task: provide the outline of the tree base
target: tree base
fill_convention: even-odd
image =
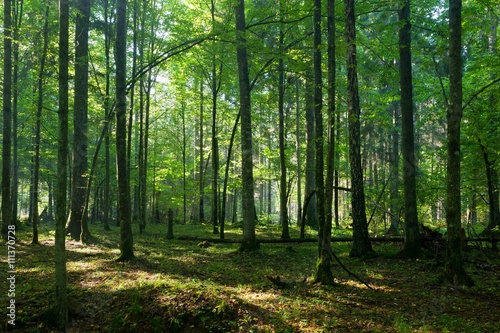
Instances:
[[[335,283],[334,284],[333,274],[332,274],[330,262],[324,262],[320,260],[318,260],[314,282],[323,285],[333,286]]]
[[[251,252],[256,251],[260,249],[260,243],[256,240],[243,240],[239,249],[240,252]]]

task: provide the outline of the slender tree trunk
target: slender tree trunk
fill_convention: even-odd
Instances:
[[[227,161],[225,170],[223,190],[222,199],[222,206],[221,211],[224,213],[226,209],[226,200],[227,190],[229,178],[229,169],[231,165],[230,160],[231,160],[232,150],[237,129],[241,114],[241,112],[239,112],[235,121],[231,134],[227,155]],[[220,237],[222,239],[224,239],[224,230],[225,220],[223,219],[221,220]],[[235,215],[236,213],[236,203],[232,209]],[[233,194],[235,197],[237,195]],[[236,202],[236,198],[235,201]]]
[[[13,63],[14,61],[12,83],[13,84],[12,91],[13,96],[12,107],[12,123],[13,127],[12,140],[13,155],[12,164],[13,171],[12,178],[12,192],[11,196],[12,204],[12,219],[16,224],[18,220],[18,201],[19,179],[19,169],[18,146],[18,109],[19,91],[18,87],[19,83],[19,33],[21,26],[23,15],[23,0],[14,2],[14,26],[13,37],[14,41],[13,52]]]
[[[399,20],[402,25],[399,31],[400,76],[401,100],[402,128],[403,181],[404,189],[404,243],[402,255],[409,258],[417,258],[422,256],[422,248],[420,238],[417,207],[416,182],[416,168],[414,140],[414,127],[413,122],[414,116],[413,107],[413,98],[411,46],[410,0],[404,0],[399,11]]]
[[[200,125],[199,132],[199,222],[203,223],[205,219],[204,214],[204,171],[203,167],[204,163],[204,118],[204,87],[203,82],[204,81],[200,80],[200,108],[199,127]]]
[[[301,141],[300,114],[300,79],[296,78],[296,97],[295,95],[296,102],[296,148],[297,170],[297,207],[298,205],[297,214],[297,223],[299,226],[302,219],[302,166],[301,148],[300,150]]]
[[[387,232],[388,235],[398,235],[400,222],[399,219],[399,206],[400,202],[399,191],[399,134],[400,122],[399,105],[393,103],[392,108],[393,125],[392,138],[392,145],[390,157],[391,161],[391,174],[390,203],[390,226]]]
[[[463,264],[461,229],[461,197],[460,142],[460,125],[462,114],[462,42],[461,21],[462,0],[449,0],[449,22],[450,40],[449,55],[450,77],[450,91],[449,106],[447,116],[447,150],[448,154],[447,165],[447,190],[446,213],[447,235],[447,247],[445,264],[443,278],[444,281],[455,285],[470,285],[472,281],[465,271]]]
[[[4,15],[3,28],[4,34],[3,75],[3,110],[2,165],[2,235],[5,240],[7,237],[9,225],[15,224],[12,218],[11,166],[12,158],[11,152],[12,144],[12,87],[11,83],[12,77],[12,31],[11,8],[11,0],[4,0]]]
[[[68,73],[69,61],[69,0],[60,0],[59,5],[60,14],[59,33],[59,103],[58,120],[59,124],[58,147],[57,172],[58,181],[56,203],[55,257],[55,294],[56,298],[55,311],[55,323],[58,328],[64,331],[68,320],[66,266],[65,233],[67,198],[68,162],[69,151],[68,146],[68,142],[69,84],[69,77]]]
[[[312,192],[316,191],[315,176],[315,127],[313,91],[312,73],[308,72],[306,78],[306,146],[306,159],[305,192],[304,194],[306,199]],[[304,212],[306,219],[306,224],[313,228],[318,228],[316,195],[310,201],[306,211]]]
[[[105,31],[105,66],[106,70],[105,81],[104,115],[107,122],[110,122],[110,97],[111,75],[110,57],[111,47],[111,24],[109,14],[109,4],[108,0],[105,0],[104,5],[104,17],[106,26]],[[110,216],[110,179],[111,175],[110,168],[110,127],[108,124],[105,136],[105,177],[104,186],[103,209],[103,224],[105,230],[110,230],[109,224]]]
[[[252,132],[251,113],[250,87],[246,40],[245,9],[245,5],[244,0],[240,0],[235,8],[236,20],[237,56],[239,85],[240,99],[241,127],[242,165],[242,204],[243,226],[243,241],[240,248],[241,251],[251,251],[259,248],[259,244],[256,240],[255,227],[255,210],[254,195],[253,162]]]
[[[43,79],[48,46],[48,34],[49,12],[50,6],[46,5],[45,20],[43,31],[43,47],[40,62],[40,66],[37,81],[37,89],[38,89],[35,131],[33,146],[33,163],[32,192],[32,204],[31,221],[33,230],[32,243],[34,244],[38,244],[38,225],[40,221],[38,211],[39,189],[40,158],[41,128],[41,119],[43,107]]]
[[[335,0],[328,0],[328,19],[327,23],[328,33],[327,47],[328,55],[328,141],[327,164],[327,172],[325,182],[325,220],[331,229],[333,217],[333,205],[334,185],[335,163],[335,132],[336,128],[335,119],[335,100],[336,86],[335,82],[336,78],[335,31],[336,33],[335,20]]]
[[[352,257],[359,257],[370,256],[374,252],[368,237],[368,227],[366,215],[365,196],[364,190],[363,171],[361,163],[360,109],[359,95],[357,73],[356,44],[355,15],[355,11],[354,0],[344,0],[345,14],[346,18],[347,66],[348,88],[349,149],[351,173],[353,232],[353,243],[350,255]]]
[[[492,229],[500,224],[500,218],[499,195],[499,180],[498,173],[495,167],[495,163],[491,159],[487,151],[486,147],[482,144],[480,144],[481,148],[483,152],[483,157],[485,164],[488,189],[489,213],[489,221],[484,233],[491,232]]]
[[[74,133],[73,146],[72,181],[72,191],[69,218],[68,217],[67,231],[72,239],[77,240],[81,240],[84,244],[89,240],[88,227],[83,233],[83,224],[87,224],[87,215],[85,212],[85,202],[87,186],[88,163],[87,158],[87,148],[88,144],[87,135],[88,111],[88,43],[90,8],[90,0],[79,0],[77,7],[79,13],[76,17],[75,80],[74,113],[73,122]]]
[[[280,26],[279,39],[280,56],[278,62],[278,95],[279,131],[279,146],[280,176],[280,215],[282,230],[281,239],[290,239],[287,199],[287,179],[286,156],[285,131],[284,98],[284,63],[283,59],[284,55],[283,44],[284,34]]]
[[[127,137],[126,116],[127,103],[126,96],[126,43],[127,27],[126,10],[127,0],[117,0],[116,34],[115,49],[115,59],[116,73],[115,77],[116,87],[116,155],[117,169],[118,201],[118,220],[120,224],[120,256],[116,261],[127,261],[134,258],[133,247],[133,237],[131,223],[131,207],[129,179],[129,171],[127,157],[127,146],[126,141]]]

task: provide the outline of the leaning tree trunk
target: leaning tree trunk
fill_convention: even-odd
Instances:
[[[366,215],[365,199],[362,168],[361,163],[360,108],[357,73],[356,44],[355,17],[354,0],[345,0],[344,3],[346,20],[347,64],[348,88],[348,108],[349,130],[349,149],[351,169],[352,195],[353,238],[352,248],[350,254],[351,257],[361,257],[373,254],[373,250],[368,237],[368,227]]]
[[[462,89],[461,26],[461,18],[462,0],[449,0],[449,22],[450,40],[449,55],[450,77],[450,103],[447,115],[447,151],[448,155],[447,164],[447,204],[446,208],[447,242],[446,259],[443,277],[443,281],[449,283],[456,285],[470,285],[472,281],[464,269],[463,262],[461,231],[461,194],[460,187],[461,183],[460,156],[460,125],[462,114]]]
[[[127,261],[134,258],[133,245],[133,238],[131,224],[131,207],[128,167],[127,154],[127,145],[126,110],[127,106],[126,93],[126,45],[127,25],[126,10],[127,0],[117,0],[117,5],[115,59],[116,73],[115,77],[116,87],[116,152],[117,174],[118,196],[118,208],[117,213],[120,226],[120,255],[117,261]]]
[[[401,8],[399,12],[399,19],[402,25],[399,32],[400,74],[401,100],[402,128],[403,181],[404,189],[404,246],[402,251],[402,255],[409,258],[419,258],[422,254],[422,248],[420,240],[417,206],[416,185],[416,173],[414,139],[412,81],[411,40],[410,5],[410,0],[404,0]]]
[[[255,228],[255,211],[254,194],[253,171],[252,144],[251,110],[249,74],[245,30],[246,30],[245,21],[245,7],[244,0],[240,0],[235,8],[236,16],[237,48],[237,56],[240,99],[241,128],[242,164],[242,204],[243,226],[243,241],[239,250],[246,251],[251,251],[259,248],[259,244],[256,239]]]

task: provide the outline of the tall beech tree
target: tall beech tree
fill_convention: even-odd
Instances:
[[[399,31],[400,76],[402,128],[403,181],[404,189],[404,247],[401,253],[406,257],[414,258],[422,256],[422,249],[420,239],[417,208],[415,152],[414,141],[414,111],[412,73],[410,5],[410,0],[404,0],[399,11],[399,20],[401,23],[401,27]]]
[[[460,126],[462,115],[462,102],[463,98],[462,87],[462,0],[449,0],[449,75],[450,81],[449,104],[447,114],[447,169],[446,190],[447,194],[446,211],[447,239],[447,244],[445,265],[443,275],[443,281],[456,285],[471,285],[472,281],[464,269],[462,248],[461,225],[461,177],[460,160],[461,156],[460,151]]]
[[[116,108],[116,154],[117,176],[118,206],[117,215],[120,226],[120,255],[117,261],[127,261],[134,258],[133,245],[133,237],[131,223],[131,209],[130,190],[127,154],[127,128],[126,120],[127,102],[126,95],[127,91],[126,78],[127,16],[126,18],[127,0],[117,0],[116,23],[115,54],[115,65],[116,69],[115,80]]]
[[[259,244],[256,239],[255,228],[255,212],[254,193],[252,139],[251,109],[249,71],[248,63],[246,33],[245,12],[245,4],[244,0],[240,0],[235,7],[236,21],[237,58],[239,86],[239,97],[241,120],[241,138],[242,160],[242,206],[243,228],[243,241],[240,248],[241,251],[251,251],[259,248]]]
[[[371,255],[374,252],[372,248],[368,233],[368,226],[366,214],[365,197],[363,174],[361,162],[360,108],[359,91],[357,73],[357,61],[355,19],[355,9],[354,0],[344,0],[344,4],[346,23],[346,37],[347,49],[346,57],[347,61],[348,99],[349,147],[350,171],[351,175],[352,201],[353,235],[353,242],[350,256],[355,257],[362,257]]]

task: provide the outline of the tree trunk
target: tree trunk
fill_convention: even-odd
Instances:
[[[489,214],[489,219],[488,224],[483,233],[486,234],[490,232],[494,228],[500,224],[500,218],[499,195],[499,179],[497,170],[496,170],[494,161],[491,160],[490,155],[484,145],[480,143],[481,148],[483,152],[483,157],[485,164],[487,182],[488,192]]]
[[[127,146],[126,142],[127,138],[126,117],[127,102],[126,97],[126,41],[127,29],[126,8],[127,0],[117,0],[116,31],[115,59],[116,73],[115,79],[116,85],[116,153],[118,196],[118,220],[120,224],[120,255],[117,261],[127,261],[134,258],[133,247],[133,237],[131,225],[131,208],[129,180],[129,171],[127,157]]]
[[[296,102],[296,148],[297,170],[297,208],[298,206],[297,213],[297,223],[300,225],[302,218],[302,166],[301,160],[302,160],[300,145],[301,145],[301,138],[300,115],[300,79],[296,78],[296,97],[295,95]]]
[[[204,161],[204,118],[204,86],[202,80],[200,80],[200,106],[199,127],[200,125],[199,132],[199,222],[203,223],[205,219],[204,214],[204,167],[203,169]]]
[[[111,32],[111,25],[109,11],[109,2],[106,0],[104,3],[104,17],[106,25],[104,38],[105,40],[105,69],[106,67],[105,82],[104,115],[107,123],[109,123],[110,119],[110,98],[111,76],[110,58],[112,33]],[[111,203],[110,194],[110,179],[111,175],[110,168],[110,126],[106,125],[105,142],[105,175],[104,186],[103,209],[103,224],[105,230],[110,230],[109,224],[110,216],[110,201]]]
[[[373,255],[373,250],[368,235],[368,228],[366,214],[363,174],[361,162],[360,112],[360,108],[357,73],[356,45],[355,16],[355,11],[354,0],[345,0],[344,3],[346,20],[347,64],[348,88],[349,149],[351,173],[353,232],[353,241],[352,248],[350,252],[350,257],[361,257]]]
[[[248,61],[247,56],[245,14],[245,5],[244,0],[240,0],[235,8],[236,20],[237,56],[239,85],[240,99],[241,127],[242,165],[242,204],[243,226],[243,241],[240,248],[241,251],[251,251],[259,248],[259,244],[256,240],[255,229],[255,211],[254,196],[252,136],[251,113],[250,91]]]
[[[328,0],[328,19],[327,23],[328,27],[328,43],[327,47],[328,55],[328,139],[327,172],[325,182],[325,218],[331,229],[333,215],[334,176],[335,172],[335,132],[336,128],[335,119],[335,113],[336,107],[335,102],[336,84],[335,86],[336,74],[335,37],[336,26],[335,28],[335,2],[331,0]]]
[[[281,239],[290,239],[289,226],[288,208],[287,201],[287,179],[286,156],[285,131],[284,98],[284,63],[283,58],[284,54],[283,45],[284,34],[280,26],[279,39],[279,44],[280,56],[278,62],[278,103],[279,125],[279,150],[280,172],[280,217],[282,229]]]
[[[399,105],[395,103],[392,104],[393,121],[392,142],[391,157],[390,155],[391,163],[390,171],[391,173],[390,202],[390,226],[387,232],[388,235],[399,235],[399,228],[400,224],[399,217],[400,204],[399,187],[399,138],[400,118]]]
[[[88,144],[87,135],[88,111],[88,43],[90,8],[90,0],[79,0],[77,7],[79,13],[76,17],[75,66],[75,81],[74,112],[73,123],[74,127],[72,175],[72,189],[69,218],[68,217],[67,231],[73,240],[80,240],[85,244],[89,239],[88,229],[83,233],[83,224],[87,222],[87,215],[85,212],[85,202],[87,186],[88,163],[87,158],[87,148]]]
[[[461,229],[461,194],[460,187],[461,181],[460,158],[460,125],[462,114],[462,71],[461,18],[462,0],[449,0],[449,24],[450,38],[449,55],[450,77],[450,103],[447,115],[447,152],[448,156],[447,163],[447,190],[446,213],[447,237],[447,245],[445,265],[443,277],[443,281],[455,285],[470,285],[472,281],[465,271],[463,264]]]
[[[410,0],[404,0],[401,8],[399,12],[399,20],[402,25],[399,31],[400,74],[401,102],[402,126],[402,144],[403,166],[404,204],[404,236],[405,240],[402,252],[402,255],[408,258],[417,258],[422,256],[422,248],[420,240],[417,206],[416,183],[416,168],[414,140],[413,110],[412,81],[411,40],[410,5]]]
[[[60,10],[59,37],[59,103],[58,120],[59,124],[58,147],[57,172],[58,182],[57,188],[56,207],[55,248],[55,294],[56,298],[55,311],[55,323],[58,328],[64,331],[68,320],[67,297],[65,234],[67,198],[68,160],[68,128],[69,98],[68,94],[69,88],[69,79],[68,75],[69,59],[69,0],[60,0],[59,5]]]
[[[325,195],[324,172],[323,138],[322,89],[321,52],[321,0],[314,0],[314,48],[313,58],[314,70],[314,99],[315,131],[316,164],[315,173],[317,208],[317,213],[319,230],[318,234],[319,242],[318,247],[319,255],[316,272],[315,281],[324,285],[333,285],[333,276],[331,270],[331,250],[330,246],[331,236],[331,218],[328,222],[325,215]]]
[[[9,225],[14,224],[12,219],[11,176],[11,169],[12,123],[12,104],[11,100],[12,94],[12,87],[11,83],[12,75],[12,39],[11,4],[11,0],[4,0],[4,20],[3,24],[4,40],[3,69],[3,103],[2,162],[2,235],[5,240],[7,237]]]
[[[19,180],[18,135],[18,120],[19,80],[19,33],[21,26],[23,15],[23,0],[17,2],[13,2],[14,6],[13,39],[15,41],[13,49],[13,60],[14,64],[13,66],[12,89],[13,98],[12,103],[12,124],[13,128],[12,135],[12,146],[13,150],[12,163],[12,183],[11,187],[12,195],[11,193],[12,207],[12,219],[16,224],[18,220],[18,202]]]
[[[316,190],[315,177],[315,138],[314,109],[313,90],[312,73],[308,72],[306,75],[306,131],[306,157],[305,194],[305,199],[308,195]],[[314,196],[307,207],[307,209],[304,213],[306,218],[305,221],[307,225],[315,229],[318,227],[316,206],[317,208],[316,197]]]
[[[41,129],[41,119],[43,107],[43,77],[45,69],[45,64],[48,46],[48,34],[49,12],[50,6],[46,6],[45,21],[43,31],[43,47],[40,62],[40,66],[37,81],[38,96],[37,97],[37,106],[35,132],[33,146],[33,173],[31,189],[32,187],[32,197],[31,195],[32,202],[31,221],[33,230],[32,243],[34,244],[38,244],[38,225],[40,220],[38,212],[39,190],[40,157]]]

